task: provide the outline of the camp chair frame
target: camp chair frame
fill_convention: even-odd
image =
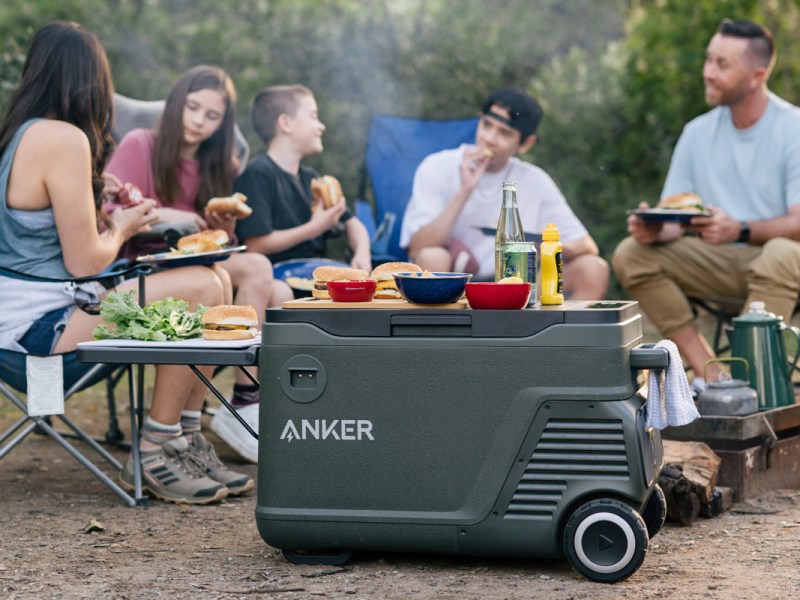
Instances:
[[[122,464],[96,441],[64,414],[45,416],[28,415],[27,403],[19,397],[6,381],[0,379],[0,393],[25,414],[0,435],[0,459],[6,456],[34,431],[42,432],[55,441],[91,473],[129,506],[148,504],[142,488],[138,432],[143,416],[143,408],[138,400],[137,386],[141,389],[143,385],[144,373],[141,367],[138,372],[138,377],[134,378],[133,364],[125,366],[98,364],[93,366],[64,392],[65,402],[78,392],[89,387],[100,379],[105,379],[115,371],[127,372],[129,393],[131,448],[134,464],[134,492],[133,497],[113,480],[75,446],[68,441],[67,437],[79,439],[87,444],[116,470],[122,470]],[[117,281],[126,275],[135,273],[139,279],[139,294],[140,302],[144,301],[145,274],[152,270],[151,265],[137,265],[120,270],[106,272],[94,276],[63,280],[34,276],[0,266],[0,274],[16,279],[24,280],[84,283],[91,281]],[[69,429],[69,433],[61,433],[52,426],[53,419],[59,421]],[[121,433],[117,425],[116,432],[107,436],[119,437]],[[120,374],[108,385],[113,387],[120,379]],[[116,425],[116,410],[111,415],[112,422]],[[77,352],[71,352],[62,356],[72,358]],[[9,351],[1,351],[10,354],[22,354]]]

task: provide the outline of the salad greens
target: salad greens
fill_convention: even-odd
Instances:
[[[107,324],[112,324],[111,329],[105,324],[98,325],[93,332],[93,336],[97,339],[119,338],[152,341],[170,341],[198,337],[201,333],[201,317],[207,308],[199,304],[197,312],[192,313],[188,310],[189,304],[184,300],[168,298],[151,302],[144,307],[139,306],[132,291],[126,292],[110,292],[100,305],[100,313]]]

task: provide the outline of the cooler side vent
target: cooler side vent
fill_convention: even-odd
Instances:
[[[557,509],[564,491],[570,481],[587,479],[618,480],[629,480],[629,469],[621,420],[594,420],[550,419],[543,431],[504,515],[506,519],[550,520]]]

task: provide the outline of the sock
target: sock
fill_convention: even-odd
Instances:
[[[259,389],[257,385],[239,384],[235,384],[233,390],[233,397],[231,403],[233,407],[241,407],[259,403]]]
[[[201,419],[202,411],[198,410],[197,411],[183,410],[181,413],[180,424],[184,437],[191,438],[193,433],[201,431]]]
[[[145,418],[141,431],[141,442],[140,446],[142,451],[146,452],[155,450],[166,442],[175,439],[181,435],[181,427],[180,423],[172,425],[164,424],[156,421],[149,416]]]

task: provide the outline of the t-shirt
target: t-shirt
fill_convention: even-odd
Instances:
[[[451,237],[463,242],[479,262],[478,277],[494,276],[494,236],[484,234],[479,227],[497,228],[502,202],[502,185],[504,181],[515,181],[517,185],[517,198],[523,229],[527,232],[540,233],[548,223],[555,223],[560,231],[562,242],[567,243],[586,237],[588,233],[573,212],[552,178],[540,168],[513,157],[505,168],[496,173],[486,172],[464,205],[451,232]],[[460,164],[468,144],[455,149],[445,150],[428,156],[420,165],[415,174],[411,199],[406,209],[401,230],[400,245],[406,249],[413,234],[440,215],[460,187]]]
[[[733,218],[739,220],[766,220],[786,215],[788,207],[800,204],[800,109],[770,93],[766,111],[754,125],[742,130],[735,128],[728,106],[720,106],[694,119],[686,125],[675,148],[666,180],[661,195],[662,199],[676,193],[693,192],[699,195],[705,203],[720,207]]]
[[[311,207],[313,199],[310,189],[310,181],[319,175],[312,169],[301,165],[297,176],[285,171],[266,154],[261,154],[251,161],[235,182],[235,191],[245,194],[248,199],[247,203],[253,210],[252,216],[237,222],[236,231],[237,237],[242,240],[296,227],[308,222],[311,218]],[[326,236],[324,234],[267,257],[274,263],[290,259],[322,257],[326,254]],[[346,209],[339,222],[344,222],[354,216]]]
[[[135,129],[124,136],[106,167],[106,171],[118,177],[122,183],[132,183],[140,189],[144,197],[155,199],[159,208],[165,205],[156,194],[153,167],[153,155],[155,146],[156,132],[151,130]],[[177,176],[179,191],[178,197],[168,207],[197,214],[196,201],[199,192],[201,178],[198,160],[181,158],[179,162]],[[163,243],[156,241],[142,241],[134,238],[126,243],[121,253],[124,257],[131,258],[157,250],[163,249]]]

